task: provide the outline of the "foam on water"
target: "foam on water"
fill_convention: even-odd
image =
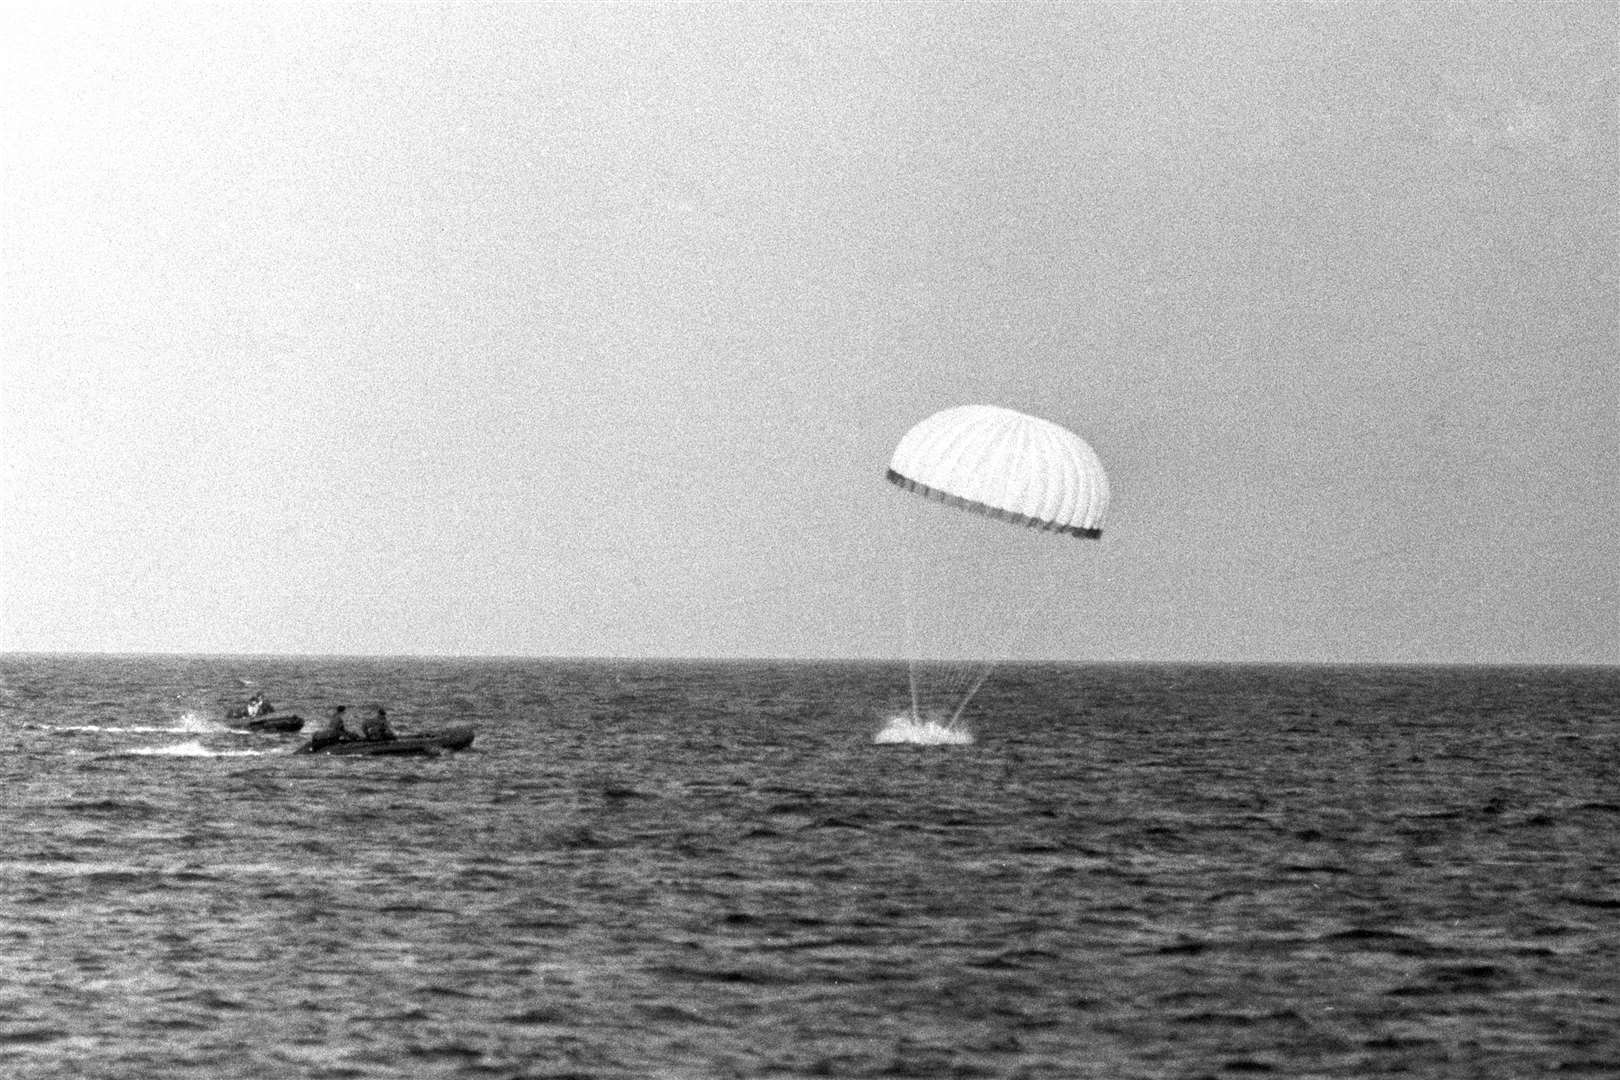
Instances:
[[[187,711],[172,723],[160,725],[91,724],[56,725],[52,724],[38,725],[43,729],[58,731],[88,731],[125,734],[134,733],[215,733],[229,730],[220,722],[193,711]]]
[[[879,744],[970,745],[975,741],[972,731],[960,722],[941,721],[936,719],[919,719],[907,713],[889,718],[883,727],[874,737],[873,742]]]
[[[270,751],[250,750],[216,750],[203,745],[199,739],[163,747],[149,747],[133,749],[127,752],[132,755],[147,756],[202,757],[223,757],[262,756]]]
[[[113,725],[85,724],[87,725],[40,725],[40,729],[67,732],[96,732],[120,734],[165,733],[188,732],[197,730],[181,726]]]

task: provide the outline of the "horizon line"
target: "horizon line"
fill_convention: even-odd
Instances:
[[[0,649],[0,657],[165,658],[181,659],[395,661],[650,663],[908,664],[913,660],[903,656],[657,655],[482,653],[360,653],[116,650]],[[1100,666],[1235,666],[1359,667],[1581,668],[1603,669],[1620,668],[1620,661],[1542,660],[1328,659],[1130,657],[1126,658],[1020,657],[989,661],[983,658],[959,657],[922,660],[926,663],[961,664],[992,663],[994,667],[1029,665]]]

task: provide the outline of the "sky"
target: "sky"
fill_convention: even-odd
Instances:
[[[667,657],[899,657],[919,593],[973,603],[917,552],[929,529],[882,473],[905,430],[945,406],[986,402],[1029,411],[1080,432],[1106,463],[1114,497],[1102,540],[1046,548],[1039,617],[1017,639],[1016,655],[1066,660],[1620,664],[1620,408],[1618,403],[1616,4],[768,4],[498,5],[494,4],[8,7],[3,79],[3,301],[0,305],[0,651]],[[993,612],[1027,573],[991,551],[957,567]]]

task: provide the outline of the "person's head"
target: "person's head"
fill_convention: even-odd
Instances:
[[[386,709],[379,705],[375,710],[375,716],[379,719],[386,719]]]
[[[347,706],[345,705],[336,705],[332,711],[332,715],[339,716],[346,712]]]

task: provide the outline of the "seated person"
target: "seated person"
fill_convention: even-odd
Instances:
[[[276,708],[260,693],[256,693],[249,701],[244,714],[249,718],[273,713]]]
[[[391,741],[397,738],[388,721],[385,707],[378,706],[374,711],[374,715],[365,720],[362,726],[362,737],[369,741]]]
[[[310,750],[316,750],[333,743],[353,740],[355,736],[345,726],[346,705],[339,705],[332,709],[324,726],[311,735]]]

